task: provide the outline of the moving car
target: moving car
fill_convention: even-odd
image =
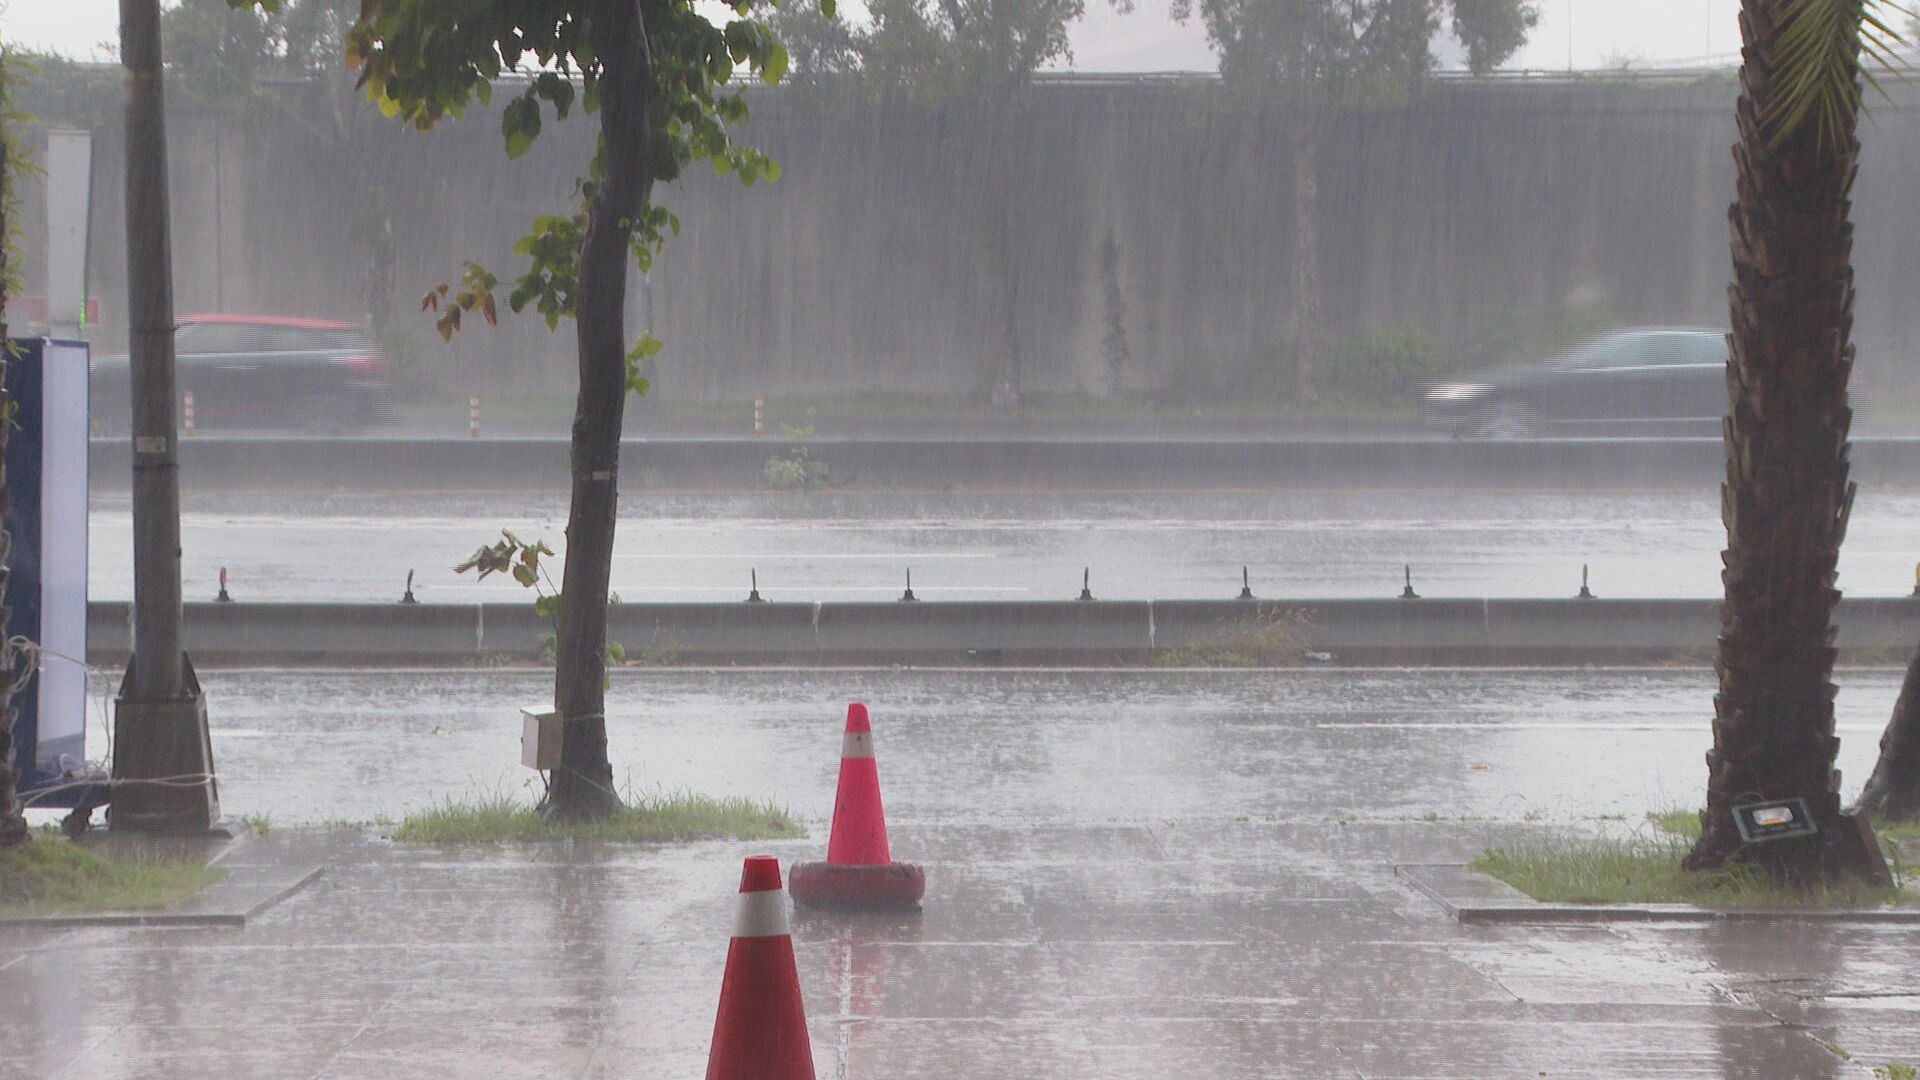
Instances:
[[[345,322],[268,316],[202,314],[181,317],[175,333],[176,375],[179,392],[193,394],[196,429],[293,429],[321,433],[341,433],[365,428],[387,417],[387,359],[365,330]],[[96,432],[125,433],[130,423],[128,356],[123,354],[99,358],[92,369],[92,415]]]
[[[1724,331],[1678,328],[1629,330],[1608,335],[1547,360],[1472,373],[1429,387],[1421,403],[1424,422],[1461,437],[1514,438],[1560,434],[1716,435],[1727,408],[1726,367],[1728,356]]]

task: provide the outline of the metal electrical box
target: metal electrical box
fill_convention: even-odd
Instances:
[[[525,767],[545,771],[559,768],[561,763],[562,720],[558,711],[536,707],[522,708],[523,728],[521,740],[522,762]]]

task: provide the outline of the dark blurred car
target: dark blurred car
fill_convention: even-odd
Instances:
[[[1428,388],[1421,403],[1424,422],[1461,437],[1514,438],[1560,434],[1716,435],[1727,409],[1726,365],[1728,358],[1724,331],[1697,329],[1638,329],[1605,336],[1549,360],[1470,373]]]
[[[388,417],[387,359],[365,330],[347,323],[313,319],[235,315],[190,315],[179,319],[175,341],[178,391],[194,395],[196,429],[288,429],[332,434],[361,430]],[[103,434],[126,433],[130,422],[128,357],[123,354],[99,358],[91,371],[94,430]]]

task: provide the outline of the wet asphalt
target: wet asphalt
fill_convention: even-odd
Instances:
[[[1578,592],[1582,565],[1590,567],[1594,592],[1611,597],[1715,597],[1724,537],[1713,492],[1388,491],[1106,495],[632,495],[623,502],[612,589],[632,601],[724,601],[745,598],[753,571],[765,596],[790,600],[875,600],[899,595],[910,570],[916,594],[926,599],[1051,599],[1077,596],[1085,569],[1097,595],[1118,600],[1233,597],[1245,566],[1261,596],[1319,598],[1397,595],[1407,563],[1426,596],[1559,597]],[[410,570],[422,600],[509,602],[527,594],[504,576],[480,582],[451,568],[506,528],[564,552],[565,498],[528,496],[392,496],[306,492],[202,495],[188,498],[183,518],[183,582],[188,599],[212,598],[223,566],[236,600],[397,601]],[[1920,553],[1920,493],[1872,489],[1859,495],[1840,565],[1841,585],[1850,595],[1907,595]],[[125,495],[96,495],[92,517],[90,590],[97,600],[131,596],[131,516]]]

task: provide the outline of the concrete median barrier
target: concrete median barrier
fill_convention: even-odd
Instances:
[[[1712,439],[1579,439],[1490,442],[1434,440],[1052,440],[987,438],[975,440],[808,439],[808,459],[826,465],[826,486],[856,490],[1018,489],[1023,490],[1211,490],[1312,488],[1601,489],[1708,487],[1717,484],[1723,471],[1720,442]],[[566,489],[568,443],[560,439],[402,439],[198,438],[181,443],[182,479],[187,490],[250,489],[389,491]],[[687,438],[627,441],[622,450],[622,480],[629,490],[746,491],[763,488],[766,462],[801,445],[778,440]],[[1920,439],[1870,439],[1855,444],[1856,475],[1864,484],[1920,485]],[[98,490],[125,490],[130,478],[125,440],[99,439],[92,446],[92,477]]]
[[[1302,664],[1408,665],[1413,664],[1515,665],[1699,663],[1711,658],[1719,626],[1716,602],[1696,599],[1430,599],[1115,601],[622,604],[609,610],[609,638],[625,646],[630,664],[789,664],[1283,666]],[[293,665],[477,665],[538,662],[551,626],[527,605],[240,603],[186,604],[188,647],[202,666]],[[1842,656],[1852,661],[1901,662],[1920,640],[1920,598],[1862,598],[1842,602],[1836,621]],[[96,601],[89,610],[90,660],[101,665],[124,663],[129,649],[128,604]]]

